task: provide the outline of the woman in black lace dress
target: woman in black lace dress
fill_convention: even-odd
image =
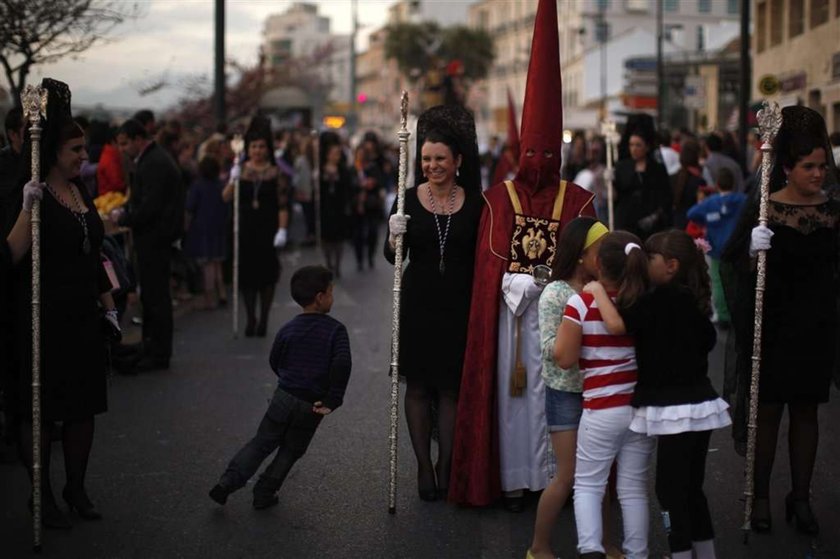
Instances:
[[[750,367],[754,310],[755,258],[758,250],[767,250],[766,285],[762,331],[762,346],[755,473],[755,499],[752,523],[753,530],[763,532],[771,530],[769,490],[781,416],[787,406],[790,421],[789,442],[792,488],[785,501],[786,517],[795,517],[798,530],[810,534],[818,534],[819,526],[811,510],[809,500],[818,439],[817,405],[827,401],[837,348],[838,238],[840,231],[840,201],[834,197],[837,184],[824,121],[816,111],[802,107],[788,107],[782,110],[783,124],[775,142],[776,162],[770,178],[771,191],[767,227],[758,226],[758,202],[746,207],[739,225],[724,253],[723,259],[734,267],[736,281],[728,285],[735,329],[738,375],[728,375],[727,386],[745,396]],[[736,405],[735,418],[743,423],[744,414]],[[735,429],[736,439],[745,432]]]
[[[86,521],[102,518],[86,493],[85,481],[94,435],[94,416],[107,411],[106,358],[103,314],[113,332],[118,332],[116,313],[110,291],[111,287],[101,261],[100,249],[104,235],[104,226],[79,176],[81,165],[87,158],[82,131],[70,116],[70,91],[64,83],[45,78],[43,85],[48,91],[48,112],[41,147],[41,168],[44,181],[41,208],[41,393],[43,426],[59,421],[62,426],[62,443],[66,481],[62,495],[69,507]],[[19,272],[13,298],[17,307],[15,330],[20,368],[17,379],[15,407],[21,421],[20,438],[21,459],[32,472],[32,436],[31,381],[32,359],[31,287],[29,204],[22,203],[24,227],[15,227],[20,234],[12,245],[12,258]],[[42,436],[43,524],[53,528],[69,528],[73,525],[57,506],[50,484],[50,437],[46,431]],[[24,144],[25,169],[29,169],[30,145]],[[23,193],[39,185],[30,180]]]
[[[404,229],[403,246],[408,263],[403,275],[401,306],[400,347],[400,374],[406,378],[405,408],[409,431],[418,465],[418,491],[421,499],[434,500],[447,491],[459,388],[468,323],[476,241],[482,206],[477,150],[472,119],[465,110],[454,106],[441,106],[422,114],[418,125],[418,156],[421,170],[416,175],[419,185],[406,191],[405,209],[406,219],[401,220],[393,207],[385,249],[386,258],[393,264],[395,235]],[[439,452],[437,466],[433,467],[431,458],[432,404],[437,406]],[[463,131],[456,120],[468,116],[468,130]]]
[[[232,200],[234,192],[234,178],[240,178],[239,199],[240,228],[239,235],[239,286],[242,293],[246,312],[245,336],[265,337],[267,330],[269,313],[280,272],[280,263],[277,251],[285,246],[288,220],[288,180],[278,169],[271,150],[272,138],[270,122],[264,117],[255,116],[245,135],[245,151],[247,158],[240,169],[237,164],[231,172],[231,181],[221,193],[225,201]],[[258,295],[260,300],[260,315],[256,314]]]

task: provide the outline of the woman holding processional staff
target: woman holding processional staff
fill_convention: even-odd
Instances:
[[[107,411],[105,335],[120,336],[109,280],[101,263],[100,248],[104,235],[104,227],[91,199],[79,178],[80,167],[87,158],[82,129],[73,121],[70,111],[70,91],[66,84],[45,78],[42,85],[48,92],[47,116],[41,139],[41,175],[45,182],[28,181],[22,191],[22,212],[9,238],[12,260],[20,272],[14,295],[16,306],[15,333],[21,366],[17,378],[15,410],[21,421],[19,446],[22,459],[31,476],[33,456],[31,393],[32,344],[30,247],[32,243],[30,217],[33,196],[41,196],[41,396],[43,425],[61,422],[66,481],[62,494],[64,500],[84,521],[102,518],[86,493],[85,480],[94,432],[94,416]],[[48,528],[71,528],[71,522],[58,506],[50,485],[50,436],[42,430],[42,523]],[[31,147],[24,145],[25,173],[30,174]]]
[[[404,272],[401,299],[399,372],[407,381],[405,400],[406,417],[418,468],[417,489],[421,500],[434,501],[447,495],[457,405],[469,310],[477,232],[481,213],[480,174],[474,123],[471,115],[460,106],[433,107],[420,116],[417,127],[417,162],[415,174],[417,186],[405,192],[405,218],[396,214],[396,202],[389,223],[389,234],[385,246],[385,257],[394,264],[396,235],[403,234],[403,250],[409,262]],[[437,404],[438,432],[438,458],[435,466],[431,459],[432,403]]]
[[[740,222],[723,254],[723,260],[736,273],[727,275],[727,299],[731,306],[737,353],[734,363],[727,362],[727,387],[745,386],[749,377],[754,319],[762,321],[754,492],[751,526],[755,532],[768,532],[772,530],[770,483],[781,417],[787,406],[790,421],[789,438],[792,489],[784,501],[786,520],[795,520],[798,531],[813,535],[819,533],[819,524],[810,506],[811,483],[818,442],[818,404],[828,401],[831,377],[836,368],[835,355],[837,350],[838,245],[840,230],[840,202],[837,198],[837,179],[824,119],[816,112],[805,107],[793,106],[782,109],[782,123],[773,145],[775,160],[769,179],[768,227],[758,225],[758,200],[745,208]],[[763,317],[754,317],[755,259],[758,251],[766,251],[766,280]],[[734,413],[736,425],[733,431],[736,440],[743,438],[745,390],[737,390]],[[737,372],[730,374],[733,363]]]
[[[237,161],[231,172],[231,180],[222,192],[223,201],[229,202],[234,198],[234,181],[239,179],[239,286],[245,304],[246,316],[245,337],[266,337],[269,315],[281,269],[277,251],[285,246],[287,241],[288,207],[288,182],[279,170],[271,149],[273,136],[270,122],[265,116],[257,115],[251,121],[244,137],[245,161],[240,165]],[[257,317],[257,300],[259,295],[259,312]]]

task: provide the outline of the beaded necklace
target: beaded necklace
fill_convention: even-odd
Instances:
[[[451,190],[450,197],[449,209],[447,213],[445,228],[441,232],[441,226],[438,220],[438,215],[434,198],[432,191],[431,186],[428,187],[428,192],[429,200],[438,236],[440,256],[439,267],[439,271],[442,276],[445,272],[444,253],[450,227],[452,215],[454,210],[454,206],[457,188],[455,184]]]
[[[63,206],[70,211],[73,216],[79,223],[82,228],[83,232],[82,252],[86,255],[91,252],[91,246],[85,214],[72,208],[56,190],[50,185],[47,186],[55,199]],[[77,208],[82,208],[86,207],[80,201],[75,192],[71,184],[68,188],[74,203]]]

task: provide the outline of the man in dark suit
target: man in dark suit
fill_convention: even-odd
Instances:
[[[171,269],[170,262],[172,243],[183,234],[184,196],[180,173],[177,165],[164,149],[151,140],[142,124],[133,119],[125,122],[118,130],[117,141],[120,150],[136,163],[136,167],[130,177],[131,195],[127,211],[117,218],[119,223],[131,228],[136,251],[143,312],[143,352],[136,368],[137,372],[168,368],[172,350],[173,323],[170,284]]]

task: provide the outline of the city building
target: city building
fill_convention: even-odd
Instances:
[[[472,0],[456,0],[452,1],[430,0],[399,0],[389,7],[389,23],[401,23],[405,22],[414,23],[433,21],[443,26],[456,25],[462,25],[466,23],[469,6]]]
[[[754,31],[752,48],[753,54],[753,99],[767,98],[776,101],[783,106],[801,104],[819,111],[825,118],[829,132],[840,131],[840,0],[752,0]]]
[[[673,129],[685,127],[691,130],[706,132],[718,129],[734,129],[737,125],[738,93],[741,84],[740,38],[732,41],[722,49],[714,52],[675,53],[664,56],[664,84],[662,90],[663,116],[666,126]],[[620,101],[628,108],[649,112],[652,116],[656,116],[659,102],[657,63],[656,57],[648,55],[626,59],[624,67],[624,85]]]
[[[399,126],[400,112],[400,96],[402,90],[407,90],[414,107],[418,106],[419,94],[414,85],[400,73],[395,60],[385,58],[385,42],[387,34],[387,26],[369,34],[367,49],[356,56],[356,81],[358,126],[360,130],[373,130],[388,138],[393,138]],[[432,21],[444,27],[452,25],[465,25],[470,0],[445,1],[437,0],[399,0],[389,7],[388,25],[402,23],[418,23]]]
[[[395,60],[386,58],[384,45],[387,31],[383,28],[370,33],[368,40],[368,49],[357,55],[356,64],[357,115],[359,128],[365,130],[373,130],[384,136],[392,136],[395,129],[399,126],[400,112],[400,97],[402,89],[407,88],[408,84],[399,71]]]
[[[264,30],[263,55],[267,71],[281,73],[295,67],[308,67],[317,78],[317,90],[307,89],[306,84],[296,84],[295,88],[302,91],[274,92],[268,97],[280,103],[283,99],[300,98],[302,93],[309,101],[314,120],[318,121],[324,112],[347,112],[351,102],[352,61],[351,36],[331,33],[329,18],[319,15],[317,5],[303,2],[295,2],[283,13],[270,15],[266,20]],[[292,82],[295,76],[290,76]]]
[[[595,128],[604,109],[614,116],[636,109],[623,103],[624,64],[630,58],[655,55],[657,30],[656,18],[657,0],[563,0],[558,2],[560,52],[563,81],[564,124],[568,128]],[[482,0],[469,7],[469,24],[487,30],[496,40],[497,57],[488,79],[475,90],[486,103],[484,127],[489,134],[503,135],[506,125],[506,91],[510,89],[520,115],[537,0],[513,0],[502,2]],[[664,54],[691,54],[718,50],[738,35],[739,0],[663,0]]]

